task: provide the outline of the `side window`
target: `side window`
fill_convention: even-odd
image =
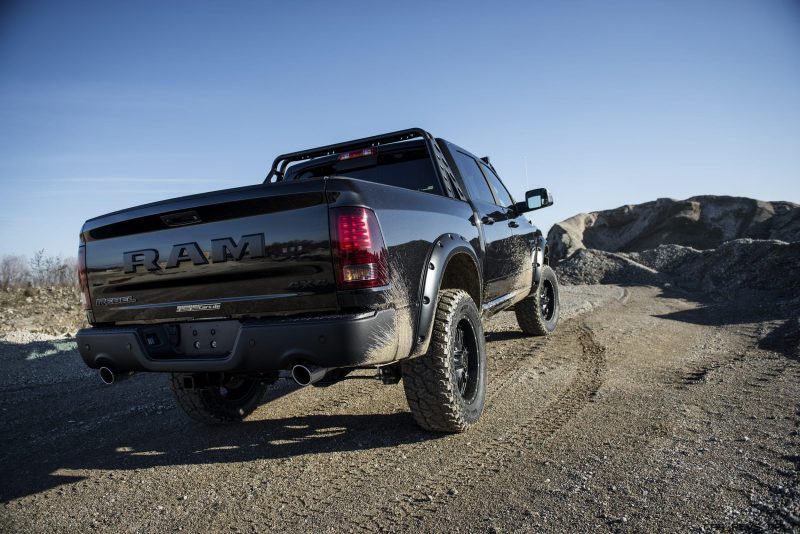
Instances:
[[[506,208],[511,207],[514,203],[509,193],[499,178],[489,167],[482,163],[480,167],[483,172],[493,191],[499,205]]]
[[[459,151],[454,151],[454,158],[471,199],[488,203],[495,204],[495,200],[483,175],[481,172],[477,162],[470,156]]]

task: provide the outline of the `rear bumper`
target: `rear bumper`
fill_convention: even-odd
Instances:
[[[255,373],[287,369],[293,365],[302,362],[324,367],[351,367],[384,364],[398,359],[394,308],[365,314],[293,319],[203,321],[165,325],[103,327],[79,330],[76,338],[80,354],[90,368],[110,367],[117,372],[140,371],[169,372],[237,372]]]

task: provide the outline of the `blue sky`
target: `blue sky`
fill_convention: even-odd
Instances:
[[[573,214],[665,197],[684,198],[698,194],[724,194],[800,202],[800,2],[775,0],[742,1],[705,1],[404,3],[290,2],[2,2],[0,16],[0,253],[30,254],[37,249],[73,256],[82,221],[103,213],[164,198],[260,182],[276,154],[417,125],[483,156],[488,154],[516,198],[528,187],[547,186],[554,194],[556,205],[533,215],[542,229]]]

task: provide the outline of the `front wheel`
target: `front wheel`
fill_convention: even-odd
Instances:
[[[524,333],[531,336],[543,336],[552,333],[556,328],[559,318],[560,307],[559,300],[559,291],[557,279],[555,273],[549,266],[545,265],[542,271],[541,279],[529,296],[515,305],[515,312],[518,324]]]
[[[177,403],[189,417],[205,424],[214,425],[240,422],[257,408],[263,397],[267,387],[262,379],[243,376],[220,377],[219,382],[205,387],[187,387],[184,378],[188,375],[173,373],[170,378],[170,384]]]
[[[463,290],[447,289],[441,291],[437,306],[429,350],[425,355],[405,362],[402,367],[403,382],[408,404],[417,423],[426,430],[445,432],[462,432],[478,421],[484,407],[487,377],[487,366],[484,334],[478,309],[471,297]]]

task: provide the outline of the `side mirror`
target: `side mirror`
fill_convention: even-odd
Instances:
[[[526,198],[525,206],[522,207],[524,212],[537,210],[543,208],[553,205],[553,200],[552,195],[548,192],[546,188],[540,188],[528,191],[527,191],[525,196]]]

